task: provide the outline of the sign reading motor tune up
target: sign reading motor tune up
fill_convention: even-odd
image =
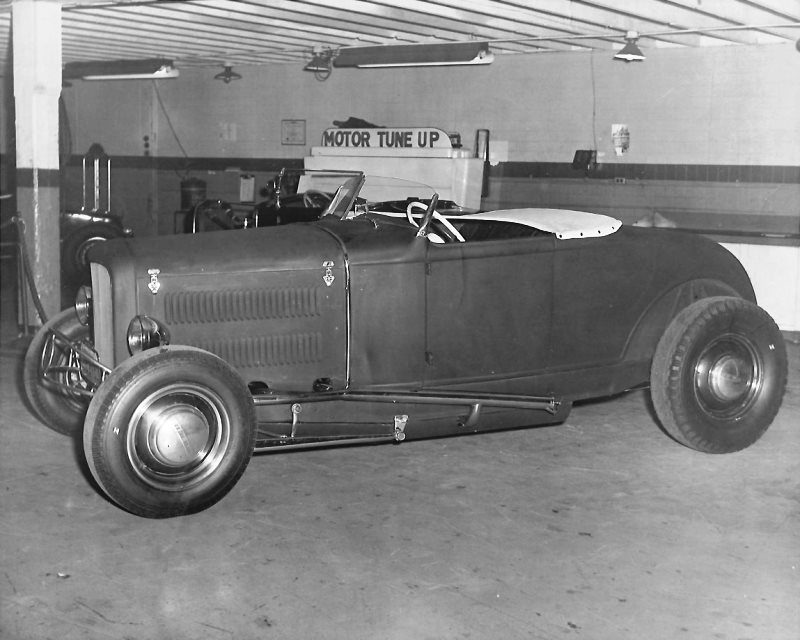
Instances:
[[[322,147],[372,148],[403,149],[453,148],[448,134],[439,128],[329,128],[324,131],[322,137]]]

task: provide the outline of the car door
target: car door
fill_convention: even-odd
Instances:
[[[524,392],[524,376],[546,367],[550,337],[554,238],[548,236],[445,244],[429,243],[426,273],[426,356],[425,387],[479,383],[483,389],[512,392]],[[518,379],[519,385],[509,385],[508,378]]]
[[[554,302],[551,365],[556,368],[583,368],[614,362],[622,358],[631,330],[651,301],[651,292],[656,257],[650,244],[631,241],[624,226],[619,232],[606,237],[557,240],[554,255]]]

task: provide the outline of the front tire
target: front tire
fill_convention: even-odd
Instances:
[[[74,309],[65,309],[51,319],[38,330],[31,342],[26,353],[23,366],[23,385],[29,404],[40,421],[53,430],[66,435],[74,436],[80,433],[89,403],[89,398],[66,390],[44,380],[42,376],[44,368],[48,368],[57,383],[68,386],[85,387],[76,359],[69,349],[59,341],[49,340],[52,330],[58,331],[74,342],[89,341],[90,329],[80,323]]]
[[[782,335],[769,314],[758,306],[745,300],[731,297],[714,297],[701,300],[682,310],[671,323],[662,337],[656,350],[651,369],[651,394],[656,413],[665,431],[678,442],[696,450],[709,453],[730,453],[749,447],[763,435],[780,408],[787,381],[787,357]]]
[[[249,463],[255,445],[256,423],[254,403],[246,385],[238,374],[224,361],[208,352],[188,347],[146,351],[126,361],[110,374],[91,402],[84,426],[84,450],[91,473],[105,493],[122,508],[142,517],[163,518],[201,511],[219,501],[236,483]]]

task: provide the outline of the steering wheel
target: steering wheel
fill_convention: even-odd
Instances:
[[[302,197],[304,206],[308,208],[319,207],[325,208],[329,205],[332,199],[330,195],[321,191],[315,190],[309,190],[304,192]],[[320,206],[320,200],[322,203]]]
[[[458,231],[450,221],[439,213],[438,211],[434,210],[432,218],[438,222],[437,231],[442,233],[444,242],[465,242],[463,235]],[[409,222],[418,229],[419,225],[411,212],[415,209],[420,209],[427,212],[428,206],[421,202],[415,201],[408,204],[406,211],[406,216]],[[438,232],[436,235],[442,239]]]
[[[232,228],[229,222],[234,214],[232,209],[228,203],[222,200],[214,200],[208,199],[201,202],[196,205],[192,216],[190,232],[195,233],[201,231]],[[209,226],[210,223],[215,226]]]

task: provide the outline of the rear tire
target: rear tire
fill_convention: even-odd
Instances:
[[[105,380],[91,402],[84,427],[84,451],[92,475],[109,498],[131,513],[150,518],[163,518],[201,511],[217,502],[235,485],[249,463],[255,445],[256,423],[254,403],[247,387],[240,377],[225,361],[205,351],[188,347],[174,347],[143,352],[124,362]]]
[[[787,382],[787,356],[782,334],[768,313],[753,303],[734,297],[714,297],[698,301],[680,312],[666,330],[657,347],[651,370],[651,394],[656,413],[665,431],[678,442],[696,450],[709,453],[728,453],[744,449],[758,440],[772,422],[780,407]]]
[[[40,421],[53,430],[66,435],[74,436],[80,433],[89,403],[89,398],[59,388],[49,384],[41,377],[44,364],[57,368],[56,378],[60,383],[81,386],[80,377],[75,369],[70,367],[70,353],[48,339],[52,330],[57,330],[73,341],[80,342],[89,339],[90,327],[80,324],[74,309],[65,309],[51,319],[38,330],[28,348],[23,365],[23,385],[29,404]]]

